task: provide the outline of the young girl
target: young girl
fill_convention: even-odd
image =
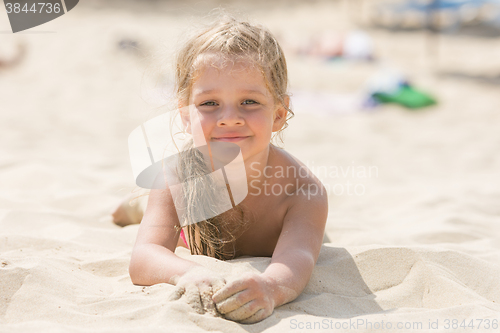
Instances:
[[[225,142],[236,144],[242,152],[248,188],[248,193],[243,201],[217,216],[190,223],[180,222],[169,188],[151,190],[132,254],[129,271],[134,285],[150,285],[166,282],[177,286],[174,299],[185,294],[197,298],[207,312],[216,312],[228,319],[244,323],[258,322],[272,314],[274,308],[293,300],[300,294],[307,284],[320,251],[327,217],[327,197],[323,185],[303,164],[288,153],[272,144],[273,133],[278,134],[287,126],[287,120],[292,114],[287,93],[287,71],[284,53],[274,37],[264,28],[225,17],[189,40],[178,56],[176,66],[176,89],[179,108],[195,110],[199,119],[193,119],[193,112],[180,112],[187,133],[194,134],[195,121],[200,125],[207,145]],[[222,260],[245,256],[264,256],[273,257],[270,264],[262,274],[247,274],[227,283],[224,276],[174,254],[176,246],[187,246],[193,254],[208,255]],[[183,179],[193,179],[207,170],[198,167],[202,159],[195,154],[183,155],[179,164]],[[211,189],[205,185],[205,189],[192,188],[189,197]],[[114,215],[116,223],[120,223],[120,215],[124,212],[117,211]],[[188,208],[196,212],[197,206],[188,200]]]

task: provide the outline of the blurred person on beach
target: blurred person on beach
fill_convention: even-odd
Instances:
[[[274,309],[297,298],[308,283],[321,248],[328,211],[326,191],[321,183],[304,164],[272,142],[275,138],[282,139],[281,135],[293,113],[289,106],[287,67],[283,52],[277,41],[267,29],[224,15],[210,26],[198,32],[188,39],[176,58],[176,94],[180,115],[186,132],[194,135],[192,113],[182,111],[190,107],[196,109],[206,143],[228,142],[236,144],[242,152],[248,187],[248,193],[244,200],[231,209],[214,217],[183,224],[176,211],[172,194],[170,189],[151,189],[144,214],[130,211],[131,207],[125,201],[113,214],[114,221],[118,226],[141,222],[131,258],[129,273],[134,284],[146,286],[161,283],[177,285],[171,299],[186,297],[187,301],[201,313],[208,313],[243,323],[255,323],[271,315]],[[231,280],[217,272],[180,257],[174,253],[177,246],[187,247],[193,255],[204,255],[224,260],[245,256],[272,257],[270,265],[260,274],[248,273]],[[197,179],[206,173],[206,163],[194,149],[189,149],[194,153],[186,153],[178,159],[182,179]],[[187,189],[186,199],[210,193],[210,184],[202,181]],[[187,199],[188,209],[197,209],[196,201]],[[197,146],[191,138],[190,148]]]

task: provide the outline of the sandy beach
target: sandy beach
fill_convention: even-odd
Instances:
[[[429,48],[429,36],[422,30],[391,31],[368,25],[369,6],[359,7],[361,1],[273,2],[241,2],[109,1],[83,1],[66,15],[24,33],[11,34],[6,12],[0,12],[0,57],[11,58],[22,44],[27,52],[18,65],[0,69],[0,332],[463,332],[498,332],[500,319],[500,35],[483,36],[463,31],[442,35]],[[132,285],[127,269],[139,225],[114,226],[110,213],[129,193],[142,193],[133,180],[126,137],[143,122],[167,110],[172,81],[171,58],[189,29],[211,20],[207,13],[218,5],[236,10],[252,21],[266,25],[279,39],[287,56],[294,115],[286,131],[284,148],[309,166],[329,189],[329,216],[326,229],[327,238],[307,288],[294,302],[278,307],[268,319],[250,326],[196,313],[183,299],[172,302],[167,299],[175,287],[166,283],[147,287]],[[369,78],[387,67],[396,68],[418,87],[436,97],[438,105],[412,111],[393,104],[362,110],[354,107]],[[324,60],[296,53],[297,48],[324,31],[346,32],[361,29],[372,38],[376,61]],[[233,277],[248,271],[264,271],[271,258],[242,258],[225,262],[192,254],[179,247],[176,254]]]

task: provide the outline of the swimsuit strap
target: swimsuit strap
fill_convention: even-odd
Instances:
[[[182,239],[187,248],[189,249],[189,244],[188,246],[187,242],[183,229],[181,229],[180,236]]]

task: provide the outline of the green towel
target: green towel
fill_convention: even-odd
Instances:
[[[437,102],[433,97],[426,93],[416,90],[409,86],[402,86],[397,92],[393,94],[381,93],[374,93],[373,96],[378,102],[383,103],[396,103],[411,109],[416,109],[425,107],[436,104]]]

